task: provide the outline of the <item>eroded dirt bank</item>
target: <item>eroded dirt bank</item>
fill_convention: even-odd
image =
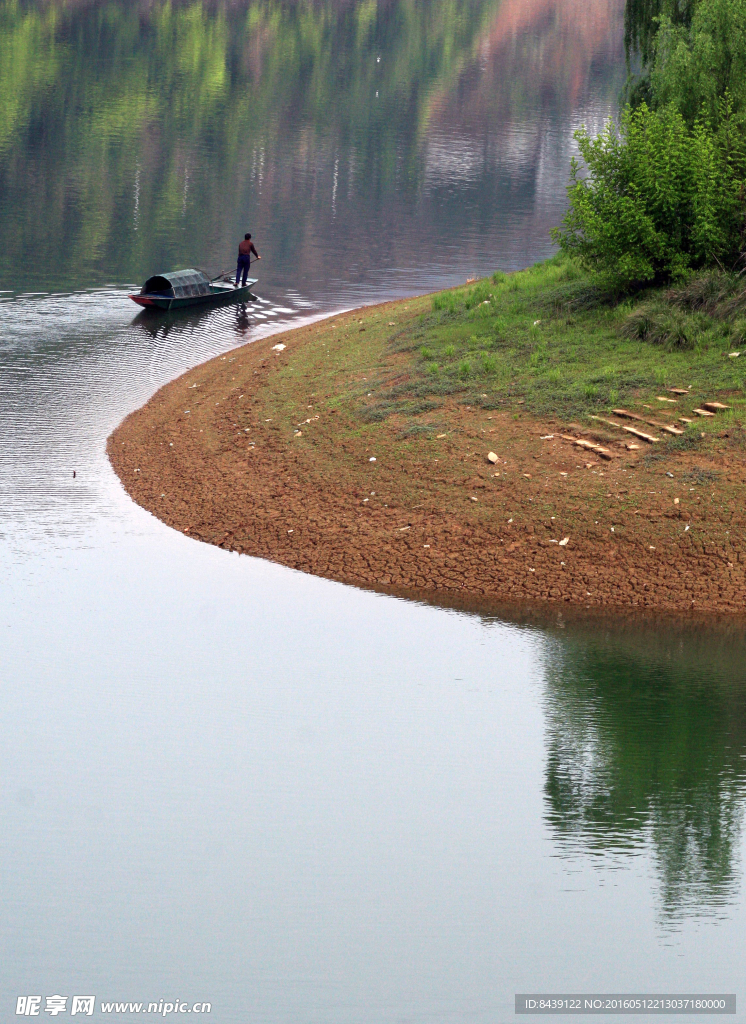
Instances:
[[[651,462],[645,445],[634,451],[619,442],[609,462],[582,452],[560,436],[574,425],[532,418],[513,408],[488,410],[448,401],[412,418],[361,416],[381,379],[397,373],[397,355],[387,355],[387,338],[425,308],[426,298],[358,310],[247,346],[206,363],[167,385],[119,426],[107,443],[110,459],[131,498],[169,525],[200,540],[346,583],[384,588],[483,596],[502,601],[537,601],[681,611],[743,612],[746,594],[743,500],[746,489],[742,464],[716,449]]]

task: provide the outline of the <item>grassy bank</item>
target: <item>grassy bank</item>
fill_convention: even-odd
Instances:
[[[436,410],[445,397],[486,410],[500,409],[586,420],[591,414],[608,413],[616,406],[655,400],[660,390],[670,386],[692,387],[693,394],[728,394],[734,409],[725,419],[739,422],[746,363],[727,355],[746,343],[746,285],[734,276],[711,275],[679,288],[645,292],[619,303],[597,292],[584,274],[566,259],[558,258],[513,275],[501,274],[436,295],[396,333],[386,332],[387,323],[379,326],[387,336],[376,369],[376,397],[370,402],[361,388],[347,397],[360,400],[360,418],[374,423],[395,414],[427,430],[418,417]],[[699,432],[722,429],[723,416],[716,423],[698,423]]]
[[[567,601],[580,604],[741,611],[746,593],[743,503],[746,491],[743,377],[746,357],[730,358],[740,342],[742,289],[738,279],[719,274],[616,303],[598,293],[573,264],[559,258],[520,273],[471,282],[443,293],[353,311],[237,350],[197,368],[161,391],[110,438],[111,459],[132,496],[170,524],[200,539],[346,582],[411,591],[447,591],[510,600]],[[729,406],[709,417],[696,414],[709,401]],[[626,424],[658,439],[649,444],[621,428]],[[620,407],[639,419],[623,419],[613,412]],[[580,450],[578,438],[604,450]]]

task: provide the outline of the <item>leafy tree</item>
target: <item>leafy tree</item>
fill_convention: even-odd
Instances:
[[[667,18],[674,25],[690,25],[696,0],[627,0],[625,7],[625,44],[628,60],[635,54],[639,55],[643,66],[647,66],[653,55],[655,38],[662,18]]]
[[[583,128],[576,136],[586,168],[573,161],[569,189],[570,207],[563,226],[553,234],[561,246],[616,289],[678,276],[687,270],[738,259],[742,245],[746,166],[746,5],[743,0],[626,0],[625,25],[628,60],[635,52],[641,63],[641,73],[629,79],[626,92],[631,105],[623,111],[618,129],[611,124],[593,141]]]
[[[656,106],[674,105],[690,124],[703,117],[714,124],[719,120],[722,98],[729,95],[733,111],[740,115],[746,112],[746,6],[742,0],[702,0],[695,8],[690,25],[676,24],[668,15],[661,18],[655,40],[649,72],[651,102]]]
[[[686,270],[736,258],[740,249],[746,166],[746,146],[728,100],[720,101],[717,128],[698,120],[691,127],[673,104],[652,112],[645,104],[634,110],[628,107],[623,111],[618,129],[611,121],[595,140],[583,127],[575,134],[585,166],[585,175],[577,161],[572,161],[568,211],[562,229],[554,229],[553,236],[562,249],[599,276],[604,285],[623,290],[635,284],[680,276]]]

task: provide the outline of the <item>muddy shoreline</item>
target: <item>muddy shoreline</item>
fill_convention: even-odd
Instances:
[[[107,442],[110,461],[131,498],[170,526],[205,542],[348,584],[437,601],[682,614],[739,616],[746,606],[746,552],[742,519],[727,501],[718,512],[711,499],[641,461],[641,453],[627,452],[610,462],[592,462],[561,440],[562,424],[506,411],[488,412],[449,402],[436,411],[440,432],[424,440],[394,419],[361,425],[357,394],[380,372],[383,357],[374,332],[418,314],[427,297],[364,308],[250,344],[198,366],[164,387],[117,428]],[[492,449],[500,454],[497,466],[486,459]]]

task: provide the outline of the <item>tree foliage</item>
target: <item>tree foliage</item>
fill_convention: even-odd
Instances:
[[[691,125],[697,118],[703,118],[714,124],[718,123],[722,98],[727,95],[730,99],[732,111],[739,115],[746,112],[746,4],[741,0],[702,0],[695,8],[690,24],[677,24],[668,16],[661,17],[654,43],[649,72],[649,93],[654,107],[673,105]]]
[[[616,288],[679,276],[689,269],[736,258],[741,244],[746,154],[744,138],[727,101],[721,101],[717,128],[698,120],[691,127],[672,104],[654,112],[644,104],[636,110],[625,108],[618,128],[610,120],[601,134],[593,139],[583,127],[575,135],[586,168],[572,161],[568,211],[562,229],[554,229],[553,238],[585,267],[598,274],[606,285]]]
[[[576,135],[585,166],[572,162],[568,210],[563,227],[553,235],[562,247],[616,288],[679,276],[687,270],[737,260],[742,250],[746,168],[746,3],[742,0],[627,0],[625,23],[628,58],[635,51],[641,63],[642,72],[627,83],[628,107],[623,111],[618,129],[610,123],[596,140],[582,128]]]
[[[639,55],[643,66],[647,66],[652,57],[656,35],[662,18],[667,18],[675,25],[690,25],[694,8],[695,0],[626,0],[625,9],[625,44],[628,60],[634,55]]]

